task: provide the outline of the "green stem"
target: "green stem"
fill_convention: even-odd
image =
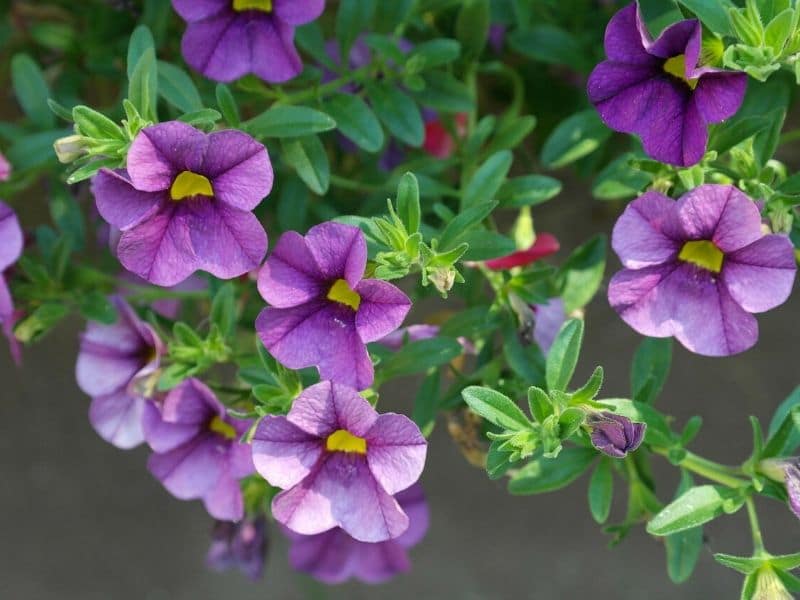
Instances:
[[[736,476],[740,471],[734,467],[727,466],[704,458],[687,451],[686,455],[679,465],[679,466],[705,478],[711,481],[733,488],[739,488],[749,485],[747,481]],[[670,451],[666,448],[652,447],[653,452],[662,456],[667,457]]]
[[[748,517],[751,529],[754,548],[754,553],[757,555],[766,552],[754,502],[752,497],[748,497],[745,501],[747,508]]]
[[[779,146],[798,140],[800,140],[800,129],[796,129],[787,132],[781,135],[779,139]]]

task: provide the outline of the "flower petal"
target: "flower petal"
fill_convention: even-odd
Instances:
[[[231,476],[227,470],[223,468],[217,482],[203,495],[203,502],[210,515],[216,519],[227,521],[240,521],[244,516],[244,500],[239,482]]]
[[[174,423],[163,421],[160,408],[154,401],[148,401],[144,408],[142,418],[142,427],[144,439],[153,451],[161,453],[171,451],[191,441],[200,431],[198,424],[190,423]]]
[[[230,10],[230,0],[172,0],[173,9],[187,22],[199,21],[220,13],[220,12]]]
[[[273,486],[286,489],[298,484],[309,475],[323,454],[323,441],[318,437],[304,431],[283,416],[266,416],[260,422],[255,432],[252,442],[252,457],[256,470]],[[300,402],[300,397],[294,404]]]
[[[275,16],[289,25],[303,25],[317,19],[323,12],[325,5],[325,0],[273,0],[273,8]]]
[[[651,65],[630,65],[619,62],[605,61],[597,66],[591,73],[587,87],[587,92],[590,100],[596,107],[603,122],[616,131],[632,133],[644,130],[652,114],[651,97],[658,97],[656,91],[665,84],[654,78],[660,74]]]
[[[326,287],[330,284],[324,281],[313,257],[307,247],[305,238],[296,232],[290,230],[281,236],[271,254],[259,273],[258,282],[259,291],[264,300],[274,307],[287,308],[308,302],[327,293]]]
[[[630,203],[614,226],[612,237],[612,246],[625,267],[635,269],[660,264],[675,258],[682,247],[678,239],[681,233],[680,223],[677,218],[677,207],[675,201],[655,191],[650,191]]]
[[[220,478],[224,465],[225,454],[220,452],[212,434],[198,436],[188,443],[164,453],[155,453],[150,456],[147,465],[149,471],[164,485],[167,490],[177,498],[184,500],[201,498],[210,491]]]
[[[302,430],[319,438],[325,438],[338,429],[344,429],[356,436],[365,437],[379,416],[370,403],[349,387],[328,381],[323,381],[305,389],[293,404],[286,418]]]
[[[215,198],[236,209],[248,211],[252,210],[270,193],[273,183],[273,172],[269,156],[265,146],[243,132],[232,130],[225,130],[212,133],[208,136],[208,146],[204,159],[202,173],[211,180]]]
[[[0,272],[4,271],[18,260],[22,252],[24,243],[23,234],[18,218],[12,209],[5,203],[0,200]]]
[[[294,27],[277,19],[258,19],[250,22],[248,28],[252,58],[252,70],[255,75],[264,80],[271,83],[282,83],[294,78],[302,72],[303,64],[294,44]]]
[[[199,172],[203,163],[203,156],[206,150],[208,141],[206,134],[188,124],[178,121],[169,121],[142,129],[132,143],[127,158],[127,171],[133,185],[137,190],[151,192],[169,190],[176,176],[183,171]]]
[[[146,401],[142,398],[131,395],[124,389],[111,394],[94,398],[90,406],[89,417],[91,424],[100,437],[115,446],[122,449],[130,449],[141,444],[144,440],[142,425],[142,418]]]
[[[401,290],[388,282],[370,279],[361,281],[357,286],[355,290],[361,298],[360,305],[356,315],[356,327],[362,341],[367,343],[379,340],[393,331],[400,326],[411,308],[411,301]]]
[[[644,129],[640,133],[646,154],[657,160],[679,166],[689,166],[697,163],[705,153],[708,136],[707,129],[691,97],[691,91],[685,84],[664,74],[660,79],[653,81],[654,86],[649,100],[651,106],[644,123]]]
[[[194,69],[210,79],[220,82],[231,82],[251,72],[251,44],[248,32],[248,21],[232,11],[225,11],[209,19],[189,24],[182,38],[181,47],[182,54],[187,63]]]
[[[392,413],[380,414],[375,423],[366,434],[367,446],[367,460],[371,471],[376,480],[388,494],[393,495],[415,483],[419,478],[424,467],[427,450],[427,443],[418,426],[406,416]]]
[[[405,548],[410,548],[422,541],[426,534],[429,527],[430,519],[430,512],[423,488],[421,484],[417,483],[395,495],[395,497],[403,511],[406,513],[409,519],[409,528],[400,536],[393,541]]]
[[[697,240],[711,240],[721,250],[726,253],[733,252],[754,242],[762,237],[760,213],[756,205],[742,192],[731,185],[706,184],[693,189],[678,200],[678,215],[687,238]]]
[[[747,312],[755,313],[767,311],[785,302],[791,293],[797,268],[792,244],[788,237],[780,235],[768,235],[726,256],[721,275],[722,281],[734,300]]]
[[[342,278],[346,280],[351,288],[355,288],[363,276],[367,258],[366,241],[364,235],[358,227],[332,222],[326,222],[311,228],[306,235],[306,242],[310,252],[314,257],[324,278],[331,281]]]
[[[95,199],[97,209],[103,219],[115,227],[124,230],[132,228],[153,216],[165,201],[165,195],[163,191],[155,192],[146,192],[137,190],[130,180],[126,170],[113,171],[102,168],[92,180],[91,189]]]
[[[747,77],[746,73],[724,72],[710,72],[701,76],[694,93],[694,100],[703,119],[707,123],[718,123],[733,116],[739,110],[745,95],[747,84]]]
[[[646,47],[650,42],[650,37],[639,12],[637,3],[633,2],[616,13],[608,23],[605,33],[604,45],[606,53],[609,59],[632,64],[642,64],[653,63],[654,59],[646,52]]]

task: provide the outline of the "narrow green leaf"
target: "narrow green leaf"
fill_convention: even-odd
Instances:
[[[741,500],[738,492],[725,487],[712,485],[704,485],[691,488],[667,506],[648,523],[647,530],[650,535],[665,536],[700,526],[724,514],[733,512],[741,507]]]
[[[293,167],[298,175],[315,194],[323,195],[327,192],[330,181],[330,166],[325,148],[317,136],[306,136],[308,137],[290,138],[282,140],[283,158],[289,165]]]
[[[530,462],[517,472],[510,481],[508,488],[510,493],[516,495],[527,495],[553,491],[565,487],[580,476],[587,469],[597,456],[596,452],[592,449],[580,447],[569,447],[561,451],[557,458],[538,458]]]
[[[403,174],[399,184],[396,203],[398,215],[408,233],[412,235],[419,231],[421,219],[421,213],[419,187],[417,179],[411,172]]]
[[[607,521],[609,516],[613,497],[613,473],[611,461],[608,457],[603,457],[598,464],[594,471],[590,480],[588,492],[590,511],[595,521],[602,524]]]
[[[472,410],[490,422],[504,429],[515,431],[529,430],[532,426],[529,420],[518,406],[506,396],[490,388],[475,386],[471,386],[464,389],[462,393],[464,400]]]
[[[546,365],[546,380],[549,391],[565,391],[572,378],[578,359],[582,343],[584,330],[584,322],[580,319],[570,319],[561,328],[547,356]]]
[[[498,191],[504,182],[513,162],[513,157],[511,151],[505,150],[496,153],[489,157],[475,172],[464,189],[461,204],[462,208],[469,208],[476,205],[493,200]]]
[[[396,85],[380,82],[367,86],[367,94],[374,111],[390,132],[401,141],[413,147],[419,147],[423,144],[425,135],[424,123],[419,108],[415,102]]]
[[[221,83],[217,85],[215,93],[218,107],[225,120],[230,127],[239,128],[241,121],[238,105],[235,98],[227,85]]]
[[[26,116],[38,127],[44,129],[52,128],[56,125],[55,116],[51,111],[47,101],[50,95],[50,91],[40,68],[34,60],[27,54],[15,54],[11,60],[11,75],[14,92],[19,103]]]
[[[129,85],[128,98],[143,118],[153,121],[157,120],[156,112],[158,91],[158,79],[157,66],[154,48],[149,48],[144,51],[136,65],[130,78]]]
[[[158,81],[158,92],[167,102],[184,113],[188,113],[201,110],[203,106],[200,95],[190,76],[180,68],[170,63],[163,61],[157,61]]]
[[[564,167],[593,152],[610,137],[612,131],[603,124],[595,109],[591,109],[573,115],[561,122],[545,141],[541,153],[541,160],[545,167],[552,169]]]
[[[243,124],[245,130],[252,135],[259,138],[297,138],[334,129],[337,125],[335,120],[325,113],[308,107],[279,105],[271,108]]]
[[[368,152],[374,153],[380,150],[384,143],[384,135],[383,130],[376,116],[367,104],[357,95],[336,93],[325,100],[324,108],[336,122],[338,129],[358,146]]]
[[[634,356],[631,373],[631,391],[633,400],[647,404],[653,404],[662,389],[670,370],[673,344],[671,338],[645,338],[640,344]]]
[[[145,25],[138,25],[131,35],[129,42],[127,54],[127,75],[130,80],[132,78],[135,68],[142,56],[147,50],[152,49],[155,53],[155,44],[153,36],[149,28]]]

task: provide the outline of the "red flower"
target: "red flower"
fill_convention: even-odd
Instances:
[[[560,249],[560,244],[553,234],[545,233],[538,234],[534,243],[527,250],[521,250],[500,258],[485,261],[485,266],[491,270],[508,270],[512,268],[527,265],[555,253]]]

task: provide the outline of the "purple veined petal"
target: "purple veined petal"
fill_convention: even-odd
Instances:
[[[315,535],[332,529],[339,525],[331,513],[331,499],[316,487],[317,479],[322,468],[322,462],[308,476],[295,486],[276,495],[273,499],[271,507],[273,517],[279,522],[294,532],[304,535]]]
[[[281,83],[292,79],[301,73],[303,69],[303,64],[294,44],[294,27],[276,18],[261,18],[252,20],[248,25],[247,32],[249,37],[252,56],[252,72],[261,79],[271,83]]]
[[[0,324],[4,324],[12,318],[14,310],[13,301],[11,294],[2,272],[0,272]]]
[[[202,167],[204,156],[208,142],[207,136],[201,131],[185,123],[178,121],[172,121],[154,125],[141,130],[132,143],[127,158],[127,171],[134,188],[141,191],[152,192],[169,190],[174,182],[175,177],[183,171],[199,172]]]
[[[164,421],[169,423],[199,425],[211,420],[214,416],[223,417],[227,414],[225,408],[208,387],[197,379],[192,378],[184,381],[177,387],[171,390],[164,399],[161,406],[161,416]]]
[[[366,265],[367,255],[366,240],[364,235],[358,227],[332,222],[326,222],[311,228],[306,235],[306,243],[318,266],[323,276],[332,282],[341,278],[345,279],[351,288],[355,288],[363,276]]]
[[[660,79],[652,80],[653,89],[649,100],[651,104],[648,118],[643,120],[644,129],[639,132],[646,153],[654,159],[670,164],[684,167],[696,164],[704,155],[708,139],[707,126],[703,121],[692,99],[691,91],[689,87],[667,75],[663,75]]]
[[[224,11],[230,11],[231,7],[231,0],[172,0],[172,5],[175,10],[185,21],[190,22],[199,21],[208,18]]]
[[[726,256],[721,274],[722,281],[733,299],[747,312],[756,313],[767,311],[785,302],[791,293],[797,269],[792,242],[785,236],[772,234],[766,236]]]
[[[662,59],[666,59],[685,54],[687,73],[691,73],[696,66],[699,57],[702,34],[702,28],[698,19],[689,19],[676,22],[665,29],[653,43],[649,44],[647,51],[652,55]]]
[[[608,294],[609,303],[625,322],[635,330],[643,335],[662,338],[673,335],[673,319],[674,304],[681,299],[667,298],[659,287],[668,276],[680,266],[677,262],[635,270],[625,269],[615,274],[609,283]]]
[[[166,200],[164,191],[151,192],[139,191],[134,187],[125,170],[112,171],[107,169],[101,169],[92,180],[91,187],[95,200],[97,209],[103,219],[116,228],[126,230],[136,226],[150,218],[157,213]]]
[[[789,505],[794,514],[800,519],[800,468],[793,464],[786,465],[785,475],[785,479],[789,501]]]
[[[271,254],[259,273],[258,282],[259,291],[264,300],[274,307],[285,308],[297,306],[326,294],[331,283],[324,280],[306,244],[305,238],[296,232],[290,230],[281,236]]]
[[[398,329],[378,340],[378,343],[392,350],[399,350],[407,341],[410,342],[433,338],[439,335],[440,327],[436,325],[426,324],[415,324],[399,329]]]
[[[225,453],[220,452],[216,441],[211,434],[197,436],[188,443],[164,453],[154,453],[148,458],[147,468],[164,486],[175,497],[184,500],[201,498],[212,489],[219,479],[225,466]]]
[[[212,133],[208,136],[208,147],[205,154],[202,173],[211,180],[215,198],[235,209],[249,211],[253,209],[270,193],[273,183],[273,171],[267,149],[249,135],[235,130],[225,130]]]
[[[566,319],[566,314],[564,302],[561,298],[556,297],[550,299],[547,303],[534,306],[534,315],[535,319],[534,323],[533,336],[534,340],[544,354],[548,353]]]
[[[430,521],[430,512],[423,488],[421,484],[417,483],[395,495],[395,498],[409,518],[409,527],[403,534],[393,541],[405,548],[410,548],[420,543],[425,536],[429,527]]]
[[[606,53],[609,59],[631,64],[651,64],[655,62],[652,56],[647,53],[646,47],[650,42],[650,38],[639,12],[637,4],[633,2],[616,13],[609,22],[605,32],[604,45]]]
[[[262,225],[252,213],[235,209],[218,202],[213,199],[196,197],[179,203],[172,216],[172,221],[189,236],[192,254],[195,258],[197,267],[221,279],[231,279],[249,272],[259,267],[266,253],[268,242],[266,233]]]
[[[380,340],[400,326],[411,308],[411,301],[401,290],[388,282],[370,279],[363,280],[356,286],[355,290],[361,298],[360,305],[356,315],[356,327],[363,342],[367,343]]]
[[[412,566],[406,549],[394,540],[390,540],[382,543],[370,543],[354,542],[358,545],[353,549],[356,556],[352,562],[353,566],[353,576],[364,583],[376,584],[386,582],[401,573],[406,573],[410,571]]]
[[[321,15],[325,7],[325,0],[273,0],[273,10],[276,17],[288,24],[296,26],[305,24],[315,20]]]
[[[680,223],[677,218],[676,202],[654,190],[644,194],[629,204],[614,226],[611,245],[625,267],[634,269],[661,264],[676,258],[682,246],[679,240],[681,233]]]
[[[597,65],[590,75],[587,86],[587,93],[591,103],[597,104],[602,120],[615,130],[630,132],[640,129],[639,123],[650,112],[649,102],[653,79],[661,75],[659,68],[650,64],[634,65],[613,61],[606,61]]]
[[[227,83],[240,78],[251,71],[251,48],[247,28],[247,19],[232,11],[225,11],[214,17],[188,25],[182,39],[181,48],[183,57],[192,68],[213,80]]]
[[[0,272],[5,270],[17,261],[22,253],[24,242],[23,233],[18,218],[12,209],[5,203],[0,200]]]
[[[217,481],[203,496],[203,502],[209,514],[216,519],[227,521],[240,521],[244,516],[244,500],[239,482],[223,467]]]
[[[760,213],[756,205],[742,192],[733,186],[727,185],[706,184],[693,189],[678,200],[678,215],[687,238],[697,240],[711,240],[723,252],[728,253],[743,248],[759,239],[763,236]]]
[[[365,437],[378,418],[378,414],[369,402],[362,397],[352,388],[328,381],[323,381],[305,389],[295,401],[287,417],[288,421],[307,433],[318,438],[325,438],[338,429],[344,429],[356,436]]]
[[[381,414],[365,436],[367,443],[367,461],[371,472],[375,479],[389,495],[393,495],[409,487],[419,479],[424,467],[427,450],[427,443],[418,426],[406,416],[392,413]]]
[[[746,73],[724,72],[711,72],[704,74],[700,77],[693,96],[700,114],[706,123],[718,123],[734,116],[741,106],[745,95],[747,84],[747,77]]]
[[[145,441],[142,426],[142,418],[146,401],[140,397],[133,396],[123,389],[107,396],[99,396],[92,400],[89,411],[89,418],[93,427],[100,437],[120,449],[131,449]]]
[[[309,475],[322,457],[324,440],[305,432],[282,416],[265,416],[257,427],[252,442],[252,460],[258,473],[272,485],[284,489],[288,489],[298,484]]]
[[[200,267],[192,246],[186,219],[173,219],[178,203],[163,206],[160,212],[147,221],[123,233],[117,249],[118,258],[123,266],[130,271],[153,284],[168,287],[176,285],[187,278]]]
[[[153,450],[160,453],[169,452],[186,444],[196,437],[201,430],[200,425],[195,423],[171,423],[163,420],[160,407],[156,402],[148,401],[145,405],[142,417],[142,427],[144,439]]]
[[[255,468],[253,462],[251,444],[239,442],[237,437],[237,439],[230,442],[230,446],[228,452],[228,469],[231,476],[238,480],[251,475],[255,473]],[[233,425],[240,437],[249,427],[250,422],[248,421],[248,425],[245,430],[240,433],[238,426]]]
[[[296,534],[290,530],[286,530],[291,542],[289,553],[289,561],[293,569],[307,573],[326,584],[336,584],[346,582],[353,574],[351,545],[361,543],[354,540],[339,528],[336,528],[317,535],[302,535]]]

